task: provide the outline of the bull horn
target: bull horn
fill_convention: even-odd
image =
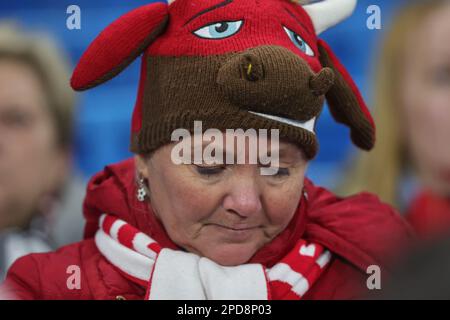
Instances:
[[[357,0],[325,0],[320,2],[303,5],[303,7],[310,17],[314,25],[317,36],[318,35],[333,26],[344,20],[350,16],[353,12],[357,4]]]

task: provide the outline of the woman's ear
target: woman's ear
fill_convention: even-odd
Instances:
[[[319,40],[318,43],[320,61],[323,67],[329,67],[335,72],[335,81],[333,85],[326,95],[327,100],[331,114],[337,122],[342,123],[349,127],[351,131],[351,138],[354,144],[365,150],[369,150],[373,148],[375,143],[375,125],[371,115],[358,89],[349,74],[344,67],[339,61],[330,48],[323,40]]]
[[[161,34],[164,32],[168,22],[168,5],[165,3],[153,3],[136,9],[124,15],[108,26],[92,43],[83,55],[74,71],[71,81],[72,88],[78,91],[82,91],[92,88],[112,79],[120,73],[140,55],[144,52],[149,45]]]
[[[149,170],[146,157],[145,157],[141,155],[135,155],[134,157],[135,161],[135,165],[138,176],[148,180],[149,178]]]

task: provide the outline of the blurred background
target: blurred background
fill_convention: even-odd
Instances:
[[[134,106],[139,74],[139,59],[119,76],[106,84],[80,95],[76,115],[74,155],[76,169],[85,177],[89,177],[107,165],[131,156],[127,148],[129,142],[131,113]],[[53,35],[69,54],[73,65],[77,62],[91,41],[110,23],[121,15],[139,6],[156,1],[130,0],[99,0],[95,1],[83,0],[71,1],[57,0],[19,0],[15,1],[1,1],[0,6],[0,19],[14,19],[26,28],[48,32]],[[372,61],[377,55],[380,40],[394,12],[407,1],[397,0],[360,0],[354,15],[345,22],[321,35],[331,46],[358,84],[369,103],[371,99],[371,71],[373,67]],[[346,128],[335,123],[326,109],[318,124],[318,132],[321,149],[319,155],[310,168],[309,175],[316,184],[333,187],[339,178],[340,168],[354,149],[348,137],[348,132]],[[81,7],[81,30],[68,30],[66,26],[66,8],[73,3]],[[370,5],[377,5],[381,8],[382,30],[369,30],[365,24],[369,16],[366,11]]]
[[[131,117],[136,97],[140,63],[139,59],[113,80],[95,89],[76,95],[69,88],[68,77],[88,45],[103,29],[120,16],[137,7],[156,1],[124,0],[18,0],[0,2],[0,24],[5,23],[19,27],[21,34],[0,27],[0,57],[20,57],[39,72],[33,75],[21,65],[7,59],[0,63],[0,120],[0,155],[5,156],[0,164],[0,226],[0,275],[15,258],[29,252],[44,251],[81,239],[83,223],[81,209],[87,179],[107,165],[130,157],[129,146]],[[368,190],[395,207],[408,219],[419,235],[426,237],[446,233],[450,230],[450,67],[450,7],[447,0],[359,0],[355,13],[347,20],[321,35],[329,44],[353,78],[373,112],[377,126],[377,145],[370,154],[358,151],[350,142],[348,128],[335,123],[326,107],[317,125],[320,147],[319,154],[309,167],[308,176],[314,183],[336,191],[339,195],[346,196]],[[52,99],[50,114],[39,111],[32,101],[25,101],[27,96],[40,95],[45,91]],[[66,25],[68,7],[74,4],[81,8],[81,29],[69,30]],[[57,137],[66,137],[55,145],[50,135],[45,139],[39,136],[39,121],[56,130]],[[370,29],[367,24],[377,12],[369,8],[380,9],[381,28]],[[50,86],[40,88],[35,75],[43,76]],[[60,50],[46,44],[47,37],[55,40]],[[30,109],[16,112],[15,102]],[[20,162],[32,158],[33,166]],[[37,149],[25,148],[25,142]],[[35,112],[34,120],[26,117]],[[17,94],[8,102],[13,91]],[[37,33],[33,40],[27,38]],[[20,82],[29,84],[22,88]],[[26,52],[19,54],[15,50]]]

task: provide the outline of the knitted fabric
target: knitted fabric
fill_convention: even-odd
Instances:
[[[275,0],[178,0],[169,6],[161,2],[141,7],[118,19],[102,32],[83,55],[72,77],[72,86],[78,90],[88,89],[107,81],[117,75],[143,52],[140,83],[132,123],[131,150],[136,153],[147,154],[170,141],[173,130],[183,128],[193,132],[194,121],[202,121],[202,129],[278,129],[280,138],[298,144],[304,151],[309,160],[317,154],[318,148],[315,125],[321,113],[324,100],[328,100],[334,119],[350,127],[353,143],[367,151],[373,147],[375,140],[375,126],[368,110],[357,88],[343,66],[339,62],[325,42],[317,38],[312,21],[305,10],[295,1]]]

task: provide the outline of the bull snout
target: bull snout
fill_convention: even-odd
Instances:
[[[306,121],[318,115],[322,108],[325,95],[334,83],[334,72],[329,68],[324,68],[316,74],[311,69],[307,62],[286,48],[275,46],[261,46],[233,56],[224,63],[217,74],[217,82],[223,93],[234,105],[246,110],[280,116],[301,121]]]

